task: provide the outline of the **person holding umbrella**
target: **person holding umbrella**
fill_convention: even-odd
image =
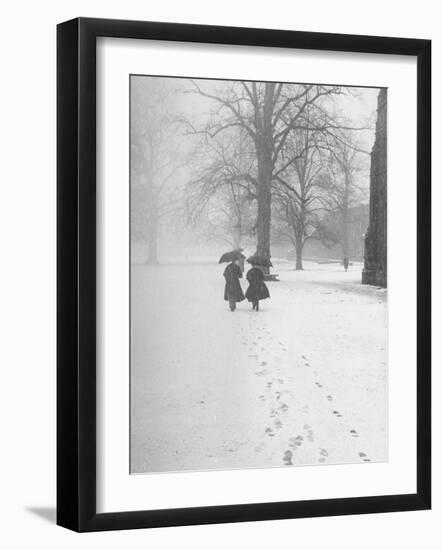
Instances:
[[[224,300],[228,301],[230,309],[233,312],[236,308],[236,303],[243,301],[245,297],[241,287],[239,279],[242,278],[241,262],[243,257],[242,250],[239,249],[223,254],[218,263],[230,262],[228,266],[225,269],[223,273],[225,280]]]
[[[245,296],[249,302],[252,302],[252,309],[259,312],[259,301],[271,297],[268,288],[264,282],[264,275],[262,270],[257,266],[272,267],[271,261],[256,255],[248,258],[247,262],[252,264],[252,268],[247,272],[246,277],[249,283],[249,287],[247,288]]]

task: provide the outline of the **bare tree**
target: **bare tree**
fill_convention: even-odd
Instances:
[[[296,270],[303,270],[302,255],[304,246],[307,241],[320,226],[320,215],[324,209],[323,202],[324,186],[321,180],[321,175],[327,162],[325,153],[322,147],[322,138],[321,131],[316,129],[311,116],[306,115],[306,128],[296,130],[288,139],[281,158],[284,168],[276,177],[277,184],[274,191],[279,213],[289,228],[289,235],[296,251]]]
[[[333,240],[322,221],[325,213],[340,210],[344,223],[343,235],[345,258],[348,253],[348,210],[353,204],[357,189],[354,176],[356,171],[356,161],[364,152],[358,145],[354,137],[356,131],[370,129],[370,121],[363,122],[359,127],[348,121],[333,105],[333,97],[330,95],[307,106],[298,118],[295,129],[291,123],[291,105],[282,118],[290,131],[281,153],[278,166],[282,166],[276,174],[279,208],[292,232],[292,238],[296,252],[296,269],[302,269],[302,251],[307,240],[312,238],[321,239],[328,247]],[[339,92],[353,95],[352,90],[344,88]],[[337,172],[345,175],[344,179],[337,177]]]
[[[343,258],[349,258],[349,214],[351,209],[367,200],[368,188],[369,153],[363,150],[350,132],[340,133],[340,139],[334,141],[329,148],[330,153],[326,169],[322,174],[321,184],[325,191],[323,201],[327,206],[327,210],[338,213],[341,220],[341,233],[340,238]]]
[[[188,221],[193,223],[203,220],[208,227],[212,226],[211,235],[215,236],[224,231],[233,247],[238,249],[241,245],[243,237],[250,234],[253,230],[252,213],[254,209],[252,204],[256,197],[254,183],[255,161],[248,147],[249,143],[244,138],[242,128],[234,128],[230,132],[226,132],[222,139],[211,139],[207,141],[206,137],[196,145],[199,153],[193,160],[193,172],[197,175],[188,182],[187,187]],[[213,227],[213,220],[217,220],[219,226],[217,232]]]
[[[206,242],[215,242],[222,243],[227,248],[239,248],[244,246],[244,239],[251,236],[253,232],[253,226],[255,215],[253,204],[248,201],[241,207],[241,228],[238,227],[238,223],[236,215],[237,211],[237,207],[233,203],[228,188],[220,190],[207,204],[205,208],[198,212],[198,216],[188,220],[188,224],[193,234],[197,236],[199,241]]]
[[[179,149],[176,138],[177,128],[176,119],[170,116],[170,107],[177,92],[171,89],[168,83],[159,79],[139,77],[131,81],[131,165],[132,231],[134,238],[148,243],[148,254],[147,263],[158,263],[158,239],[160,220],[178,206],[181,198],[180,190],[176,183],[178,173],[183,164],[179,157]]]
[[[208,91],[197,82],[193,83],[197,94],[215,101],[216,107],[205,129],[206,134],[212,138],[233,128],[241,128],[245,131],[254,148],[256,161],[256,175],[248,175],[253,186],[257,204],[257,220],[256,224],[257,240],[256,253],[266,258],[270,258],[270,238],[272,185],[293,161],[288,159],[287,165],[278,163],[287,140],[292,132],[305,127],[303,115],[307,108],[320,102],[322,97],[340,93],[340,87],[313,85],[299,85],[268,82],[241,82],[224,83],[214,92]]]

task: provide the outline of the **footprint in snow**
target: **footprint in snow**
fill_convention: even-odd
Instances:
[[[351,432],[349,433],[353,436],[351,437],[358,437],[359,435],[357,431],[353,429],[349,431]]]
[[[340,417],[338,418],[342,417],[342,415],[339,411],[333,410],[333,414],[337,417]]]
[[[295,437],[291,437],[289,440],[289,443],[290,447],[295,448],[296,450],[296,448],[301,446],[304,439],[303,436],[299,435]]]
[[[270,437],[274,437],[275,434],[274,434],[272,429],[268,427],[267,429],[266,427],[265,433]]]
[[[328,456],[328,452],[324,449],[321,449],[320,453],[320,457],[318,458],[318,462],[321,463],[325,463],[326,461],[326,457]]]
[[[293,453],[290,449],[286,450],[283,456],[283,460],[286,465],[289,466],[293,465],[292,459],[293,457]]]
[[[310,425],[309,424],[305,424],[304,426],[304,430],[307,432],[307,436],[306,437],[309,442],[313,442],[314,440],[314,433]]]
[[[359,452],[358,454],[361,459],[365,462],[371,462],[371,459],[367,457],[366,453],[362,452]]]
[[[332,401],[333,399],[332,395],[327,395],[327,399],[328,401]]]

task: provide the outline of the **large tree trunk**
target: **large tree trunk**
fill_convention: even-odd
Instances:
[[[271,172],[269,176],[267,172],[265,169],[259,178],[259,186],[257,192],[257,245],[256,254],[270,260],[270,235],[271,213]],[[264,268],[263,271],[265,274],[269,274],[269,268]]]
[[[343,258],[349,258],[349,227],[348,210],[348,206],[346,203],[343,208],[342,213],[343,233],[342,248],[342,252]]]
[[[232,229],[233,244],[233,248],[236,249],[241,248],[242,240],[242,235],[243,231],[242,224],[242,217],[241,212],[239,209],[236,213],[236,222]]]
[[[302,259],[303,251],[303,247],[305,243],[305,235],[306,213],[305,205],[306,201],[303,195],[301,201],[299,217],[295,215],[292,219],[292,226],[294,233],[295,248],[296,258],[296,270],[303,270],[303,264]]]
[[[271,212],[271,174],[268,174],[265,168],[260,170],[259,181],[259,186],[257,192],[257,254],[265,257],[266,258],[270,258],[270,234]]]
[[[302,237],[296,237],[295,251],[296,255],[296,270],[303,270],[302,256],[303,252],[303,241]]]
[[[272,119],[273,107],[274,83],[267,83],[266,86],[264,102],[262,113],[261,129],[256,145],[258,172],[257,205],[257,248],[256,253],[268,259],[271,257],[270,250],[271,205],[271,192],[273,169],[273,162],[272,158],[273,150],[273,134]],[[264,273],[269,274],[269,269],[265,268]]]
[[[350,176],[348,172],[348,167],[345,167],[345,182],[342,212],[343,234],[342,246],[343,258],[349,258],[349,200],[351,181]]]

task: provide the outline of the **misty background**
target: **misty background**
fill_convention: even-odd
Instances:
[[[182,79],[131,76],[131,412],[130,464],[132,473],[381,462],[388,459],[387,418],[386,289],[361,284],[363,239],[368,225],[370,154],[374,143],[378,90],[324,85]],[[224,298],[224,264],[218,265],[221,254],[234,248],[243,248],[246,256],[257,253],[274,264],[267,276],[270,298],[261,301],[258,313],[245,299],[232,312]],[[238,284],[246,291],[246,272]]]
[[[363,238],[368,222],[370,152],[373,145],[378,89],[321,85],[242,82],[141,76],[131,76],[131,226],[132,260],[135,264],[194,260],[216,256],[231,248],[244,247],[248,252],[293,260],[297,270],[303,268],[303,258],[350,259],[361,261],[363,256]]]

